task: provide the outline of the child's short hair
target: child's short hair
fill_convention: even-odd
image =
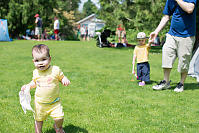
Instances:
[[[33,51],[40,53],[46,52],[46,54],[49,58],[50,56],[50,50],[47,45],[42,44],[38,44],[38,45],[33,46],[32,51],[32,57],[33,55]]]

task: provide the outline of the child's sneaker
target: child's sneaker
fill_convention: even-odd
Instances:
[[[180,82],[179,82],[174,90],[176,92],[180,92],[184,91],[184,85]]]
[[[139,86],[144,86],[146,84],[143,82],[139,82]]]
[[[171,88],[170,83],[171,82],[170,80],[167,84],[165,80],[161,80],[163,81],[160,81],[160,83],[154,86],[153,87],[154,90],[162,90]]]

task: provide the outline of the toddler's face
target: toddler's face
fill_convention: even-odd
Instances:
[[[46,52],[39,53],[34,51],[33,52],[33,61],[36,68],[42,71],[43,71],[49,68],[50,63],[51,61],[51,57],[48,57],[46,53]]]
[[[138,39],[139,45],[144,45],[146,41],[146,39]]]

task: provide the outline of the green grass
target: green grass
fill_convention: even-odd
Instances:
[[[31,80],[34,67],[32,61],[31,52],[32,46],[39,43],[43,43],[49,46],[52,58],[52,65],[56,65],[60,67],[68,78],[71,80],[71,85],[67,87],[61,86],[61,98],[64,109],[65,119],[63,126],[67,133],[144,133],[169,133],[173,132],[182,133],[195,133],[199,131],[199,100],[198,95],[199,91],[199,87],[195,79],[188,77],[185,86],[185,91],[182,93],[175,93],[173,90],[180,77],[177,71],[177,61],[171,74],[172,86],[172,90],[158,91],[153,91],[151,87],[163,78],[163,73],[161,67],[161,48],[152,48],[150,52],[151,80],[152,82],[143,87],[137,86],[137,81],[131,82],[132,75],[131,73],[133,48],[97,48],[94,41],[89,42],[69,41],[46,41],[42,42],[32,41],[21,41],[5,42],[0,42],[0,129],[0,133],[8,133],[12,132],[19,133],[34,133],[34,122],[32,113],[30,111],[24,114],[20,105],[18,94],[22,85],[27,83]],[[53,121],[50,117],[44,122],[43,133],[53,133]],[[31,90],[32,99],[35,91]]]

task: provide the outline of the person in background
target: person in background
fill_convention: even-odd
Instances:
[[[146,82],[149,82],[150,80],[150,66],[148,60],[149,62],[149,52],[150,46],[152,42],[149,38],[149,40],[148,44],[146,44],[147,38],[145,33],[143,32],[139,32],[137,35],[138,45],[135,47],[134,52],[132,64],[133,64],[133,74],[135,74],[135,62],[137,59],[137,79],[140,80],[139,85],[140,86],[144,86]]]
[[[54,23],[54,28],[55,40],[59,40],[58,33],[59,35],[60,24],[58,19],[55,15],[54,20],[55,20]]]
[[[86,40],[89,41],[90,39],[90,37],[88,33],[88,25],[86,28]]]
[[[35,37],[35,31],[33,29],[31,32],[31,39],[34,39]]]
[[[121,34],[122,38],[122,43],[128,44],[126,43],[128,43],[126,37],[126,31],[124,27],[123,30]]]
[[[116,35],[118,38],[118,43],[121,43],[121,38],[123,29],[121,24],[120,23],[116,29]]]
[[[39,14],[37,14],[33,17],[37,18],[35,20],[36,27],[35,30],[35,34],[37,37],[38,42],[41,38],[42,32],[42,20],[39,16]]]

